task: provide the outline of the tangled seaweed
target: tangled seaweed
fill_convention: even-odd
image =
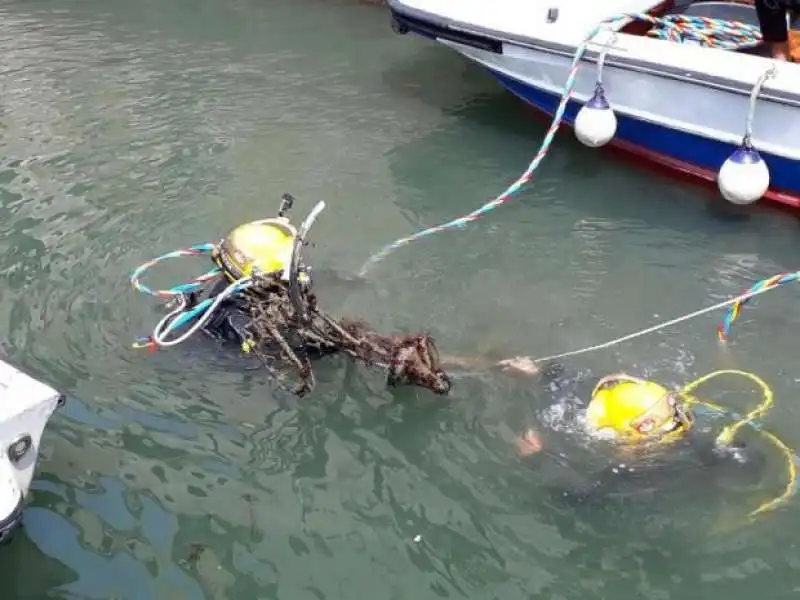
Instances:
[[[387,385],[414,385],[426,388],[440,395],[447,394],[451,387],[451,380],[441,367],[438,352],[432,337],[424,333],[408,335],[383,335],[374,331],[363,321],[346,319],[336,320],[320,309],[316,297],[309,284],[300,284],[300,275],[304,270],[301,258],[304,241],[299,235],[295,242],[288,282],[278,274],[256,275],[250,288],[243,293],[243,303],[250,316],[248,348],[250,352],[259,359],[280,383],[286,370],[294,371],[296,382],[291,392],[301,396],[313,390],[315,381],[311,360],[339,353],[369,365],[387,370]]]

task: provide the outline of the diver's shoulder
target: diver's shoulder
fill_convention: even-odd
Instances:
[[[720,443],[714,443],[714,453],[723,460],[731,461],[742,464],[746,464],[763,461],[763,453],[754,446],[738,441],[724,444]]]
[[[228,287],[230,282],[224,277],[220,277],[210,285],[207,289],[207,297],[215,297]]]
[[[690,442],[706,464],[724,464],[757,465],[764,461],[764,454],[753,445],[738,440],[727,443],[722,443],[712,436],[689,432]]]

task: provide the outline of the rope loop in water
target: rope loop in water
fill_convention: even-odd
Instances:
[[[168,299],[175,304],[175,308],[159,322],[150,336],[139,338],[133,344],[133,348],[144,348],[154,351],[160,346],[172,346],[180,343],[192,335],[204,325],[212,315],[214,310],[225,298],[239,290],[232,285],[215,299],[207,299],[189,309],[187,295],[198,290],[210,282],[219,279],[222,275],[222,270],[216,267],[185,283],[166,289],[152,289],[141,282],[141,278],[147,270],[160,263],[173,258],[209,255],[215,250],[216,245],[212,243],[202,243],[169,252],[144,263],[135,269],[130,276],[131,285],[139,292],[159,298]],[[184,334],[175,340],[165,340],[168,334],[197,317],[201,318]]]
[[[162,255],[144,263],[135,269],[130,276],[131,285],[137,290],[143,293],[160,298],[174,298],[198,289],[208,282],[217,278],[222,274],[221,269],[217,268],[212,269],[188,282],[165,290],[154,290],[143,284],[140,280],[144,273],[152,267],[168,259],[190,256],[198,256],[211,254],[217,245],[210,243],[201,243],[182,249],[178,249]]]

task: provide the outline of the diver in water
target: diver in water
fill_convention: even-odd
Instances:
[[[450,379],[441,368],[433,339],[426,333],[382,335],[358,319],[334,319],[320,308],[312,283],[311,268],[304,263],[302,256],[309,228],[325,205],[319,202],[297,230],[284,214],[293,205],[293,198],[286,193],[277,217],[247,223],[236,228],[217,244],[194,247],[187,253],[210,252],[216,268],[191,283],[173,288],[165,293],[176,298],[176,308],[157,325],[146,345],[152,349],[177,345],[199,330],[212,338],[225,342],[258,359],[269,372],[282,382],[290,371],[295,373],[294,393],[302,395],[314,388],[314,378],[310,361],[337,353],[345,355],[386,371],[388,386],[415,385],[446,395],[451,387]],[[132,278],[137,286],[141,267]]]
[[[189,307],[203,300],[216,298],[234,282],[254,272],[270,273],[283,271],[287,266],[297,232],[281,214],[277,219],[266,219],[245,224],[236,228],[225,238],[212,255],[212,259],[225,275],[200,294],[190,295]],[[245,347],[250,337],[248,329],[252,323],[252,315],[242,294],[232,294],[223,300],[201,329],[207,335],[218,340],[235,343],[239,347]],[[303,284],[309,280],[307,274],[303,274]]]
[[[592,500],[637,496],[675,480],[686,482],[686,475],[692,471],[702,483],[710,479],[735,480],[738,484],[760,482],[764,473],[765,460],[763,454],[739,441],[728,440],[723,444],[711,434],[697,430],[693,413],[680,392],[670,390],[660,384],[624,373],[611,374],[593,381],[568,376],[562,365],[555,363],[540,366],[528,357],[516,357],[493,363],[475,358],[442,357],[442,364],[472,368],[486,368],[536,379],[540,388],[559,395],[569,395],[588,400],[581,419],[587,434],[600,440],[612,441],[612,455],[607,466],[588,477],[585,484],[556,492],[565,499],[582,503]],[[546,449],[541,436],[534,428],[529,428],[516,440],[519,454],[524,457],[537,455]]]

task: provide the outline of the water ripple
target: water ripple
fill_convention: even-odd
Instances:
[[[387,390],[382,375],[340,359],[318,365],[318,392],[302,401],[276,393],[264,373],[203,343],[151,355],[129,347],[163,315],[164,305],[131,291],[127,278],[136,265],[177,247],[217,239],[231,226],[272,213],[282,191],[295,192],[301,215],[319,198],[329,203],[315,233],[314,261],[343,272],[390,239],[461,214],[493,197],[523,170],[544,129],[525,118],[526,111],[460,58],[386,35],[386,15],[372,7],[310,2],[304,11],[285,1],[212,3],[7,1],[0,9],[0,277],[0,321],[6,354],[69,394],[69,403],[48,428],[24,535],[1,554],[0,574],[10,598],[128,599],[277,598],[566,598],[692,595],[701,584],[710,596],[744,597],[744,591],[796,575],[800,561],[791,544],[792,510],[777,514],[754,533],[717,534],[744,501],[727,497],[731,515],[712,496],[697,505],[582,512],[554,500],[550,489],[586,471],[593,447],[579,434],[580,401],[495,375],[462,377],[448,402],[409,389]],[[382,264],[373,280],[321,298],[332,311],[364,316],[382,329],[433,331],[444,353],[501,357],[518,353],[545,354],[600,341],[728,294],[775,270],[790,269],[797,233],[771,215],[740,223],[714,222],[685,191],[620,173],[595,155],[566,142],[557,144],[532,185],[486,220],[403,249]],[[721,360],[744,361],[768,375],[785,397],[794,385],[791,361],[769,358],[792,350],[788,297],[759,303],[757,319],[776,351],[767,353],[748,320],[726,358],[715,350],[713,323],[693,324],[568,365],[586,376],[622,366],[677,384]],[[208,263],[190,260],[162,265],[148,275],[147,283],[164,288],[206,269]],[[517,458],[514,438],[530,425],[541,429],[549,444],[542,461]],[[790,437],[797,410],[782,402],[779,432]]]

